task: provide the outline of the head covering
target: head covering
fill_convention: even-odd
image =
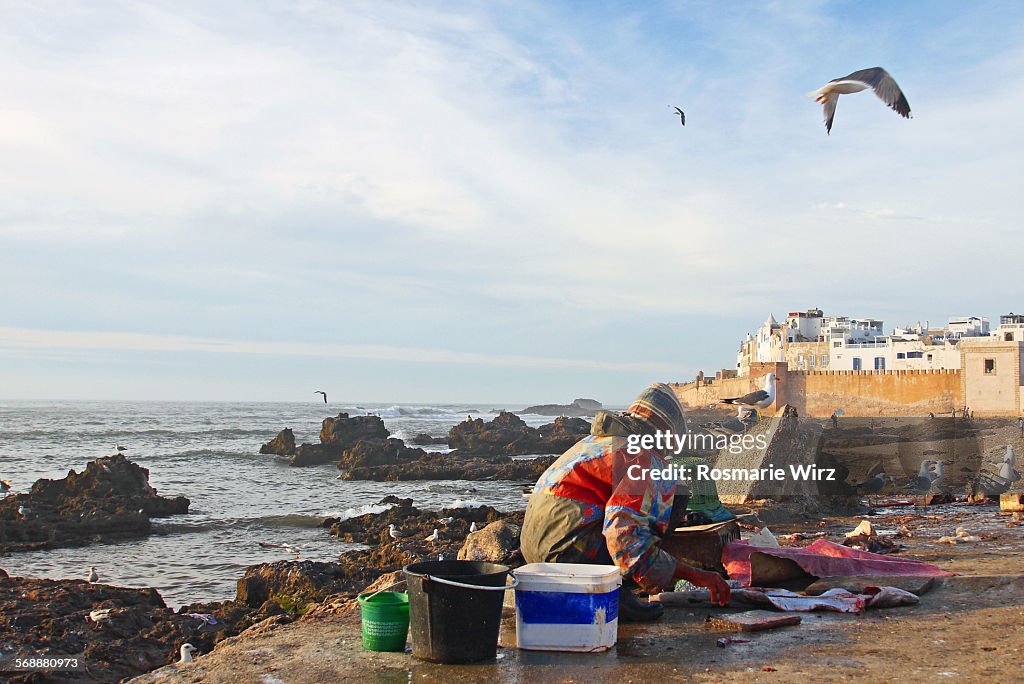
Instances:
[[[651,385],[640,394],[626,410],[626,414],[651,425],[656,430],[668,431],[682,436],[686,431],[686,422],[683,408],[676,395],[669,386],[663,383],[657,383]]]

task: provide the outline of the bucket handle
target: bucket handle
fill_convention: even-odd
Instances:
[[[425,575],[426,580],[430,581],[434,581],[452,586],[468,589],[479,590],[504,591],[516,588],[519,584],[519,578],[513,575],[513,584],[498,586],[491,586],[468,584],[429,575]]]

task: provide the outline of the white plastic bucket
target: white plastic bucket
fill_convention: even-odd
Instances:
[[[621,574],[615,566],[559,563],[535,563],[523,566],[513,571],[519,583],[515,591],[517,644],[520,649],[589,652],[605,651],[615,645],[617,637],[618,596],[621,584]]]

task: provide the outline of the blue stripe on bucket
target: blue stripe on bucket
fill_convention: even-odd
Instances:
[[[520,620],[525,623],[536,624],[594,624],[597,612],[603,608],[606,623],[616,619],[618,606],[618,589],[600,594],[557,592],[541,592],[516,590],[516,609]]]

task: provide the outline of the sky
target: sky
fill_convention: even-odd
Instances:
[[[1024,128],[1024,5],[1012,2],[387,2],[2,2],[0,10],[0,399],[312,401],[323,388],[335,401],[545,403],[588,397],[620,405],[652,381],[679,381],[733,366],[739,341],[769,316],[820,306],[828,314],[880,318],[891,327],[961,315],[997,316],[1023,308],[1020,161]],[[841,97],[830,137],[810,92],[836,77],[871,66],[884,66],[905,90],[914,118],[903,120],[868,92]]]

